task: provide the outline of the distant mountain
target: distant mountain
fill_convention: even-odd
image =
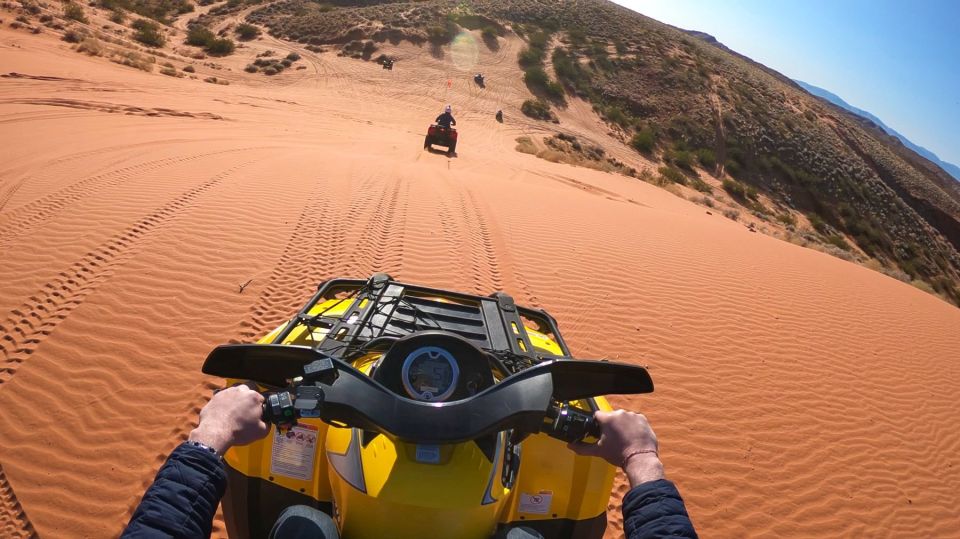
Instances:
[[[868,112],[851,105],[835,94],[824,89],[809,84],[799,80],[793,79],[797,84],[810,93],[871,121],[887,133],[897,138],[906,146],[918,154],[936,164],[960,182],[960,166],[943,161],[931,151],[912,142],[904,136],[883,123],[880,119]]]

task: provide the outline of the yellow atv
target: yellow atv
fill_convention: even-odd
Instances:
[[[337,279],[325,282],[301,311],[256,344],[219,346],[206,359],[202,372],[235,381],[254,380],[268,396],[263,417],[275,427],[265,440],[226,452],[229,482],[222,509],[231,538],[266,537],[282,509],[301,503],[331,514],[344,539],[381,538],[420,538],[479,539],[499,536],[520,525],[545,537],[602,538],[615,469],[601,459],[576,455],[566,447],[567,442],[599,437],[591,412],[611,409],[600,395],[650,393],[654,385],[645,369],[631,365],[572,359],[553,318],[544,311],[519,307],[504,293],[483,297],[399,283],[382,273],[365,280]]]

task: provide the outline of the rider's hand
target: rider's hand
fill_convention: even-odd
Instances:
[[[217,392],[199,413],[200,421],[198,427],[191,432],[188,440],[200,442],[213,448],[221,455],[233,445],[245,445],[262,438],[269,432],[269,427],[261,420],[263,396],[245,385],[238,385]]]
[[[618,410],[611,412],[597,411],[593,416],[601,428],[601,438],[596,444],[575,443],[568,445],[572,450],[581,455],[601,457],[611,464],[623,468],[632,486],[651,481],[664,478],[663,466],[659,459],[657,438],[645,416],[624,410]]]

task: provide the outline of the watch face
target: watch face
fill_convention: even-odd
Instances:
[[[405,360],[402,369],[403,385],[407,392],[412,398],[423,401],[441,401],[447,398],[454,392],[459,376],[459,369],[455,358],[447,351],[438,347],[422,347],[410,353]]]

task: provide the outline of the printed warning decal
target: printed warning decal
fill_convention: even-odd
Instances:
[[[520,493],[519,512],[533,514],[546,514],[550,513],[550,508],[552,501],[552,491],[541,491],[535,494]]]
[[[297,479],[306,480],[312,479],[314,472],[318,434],[318,427],[302,423],[285,432],[275,431],[271,462],[271,474],[281,475]]]

